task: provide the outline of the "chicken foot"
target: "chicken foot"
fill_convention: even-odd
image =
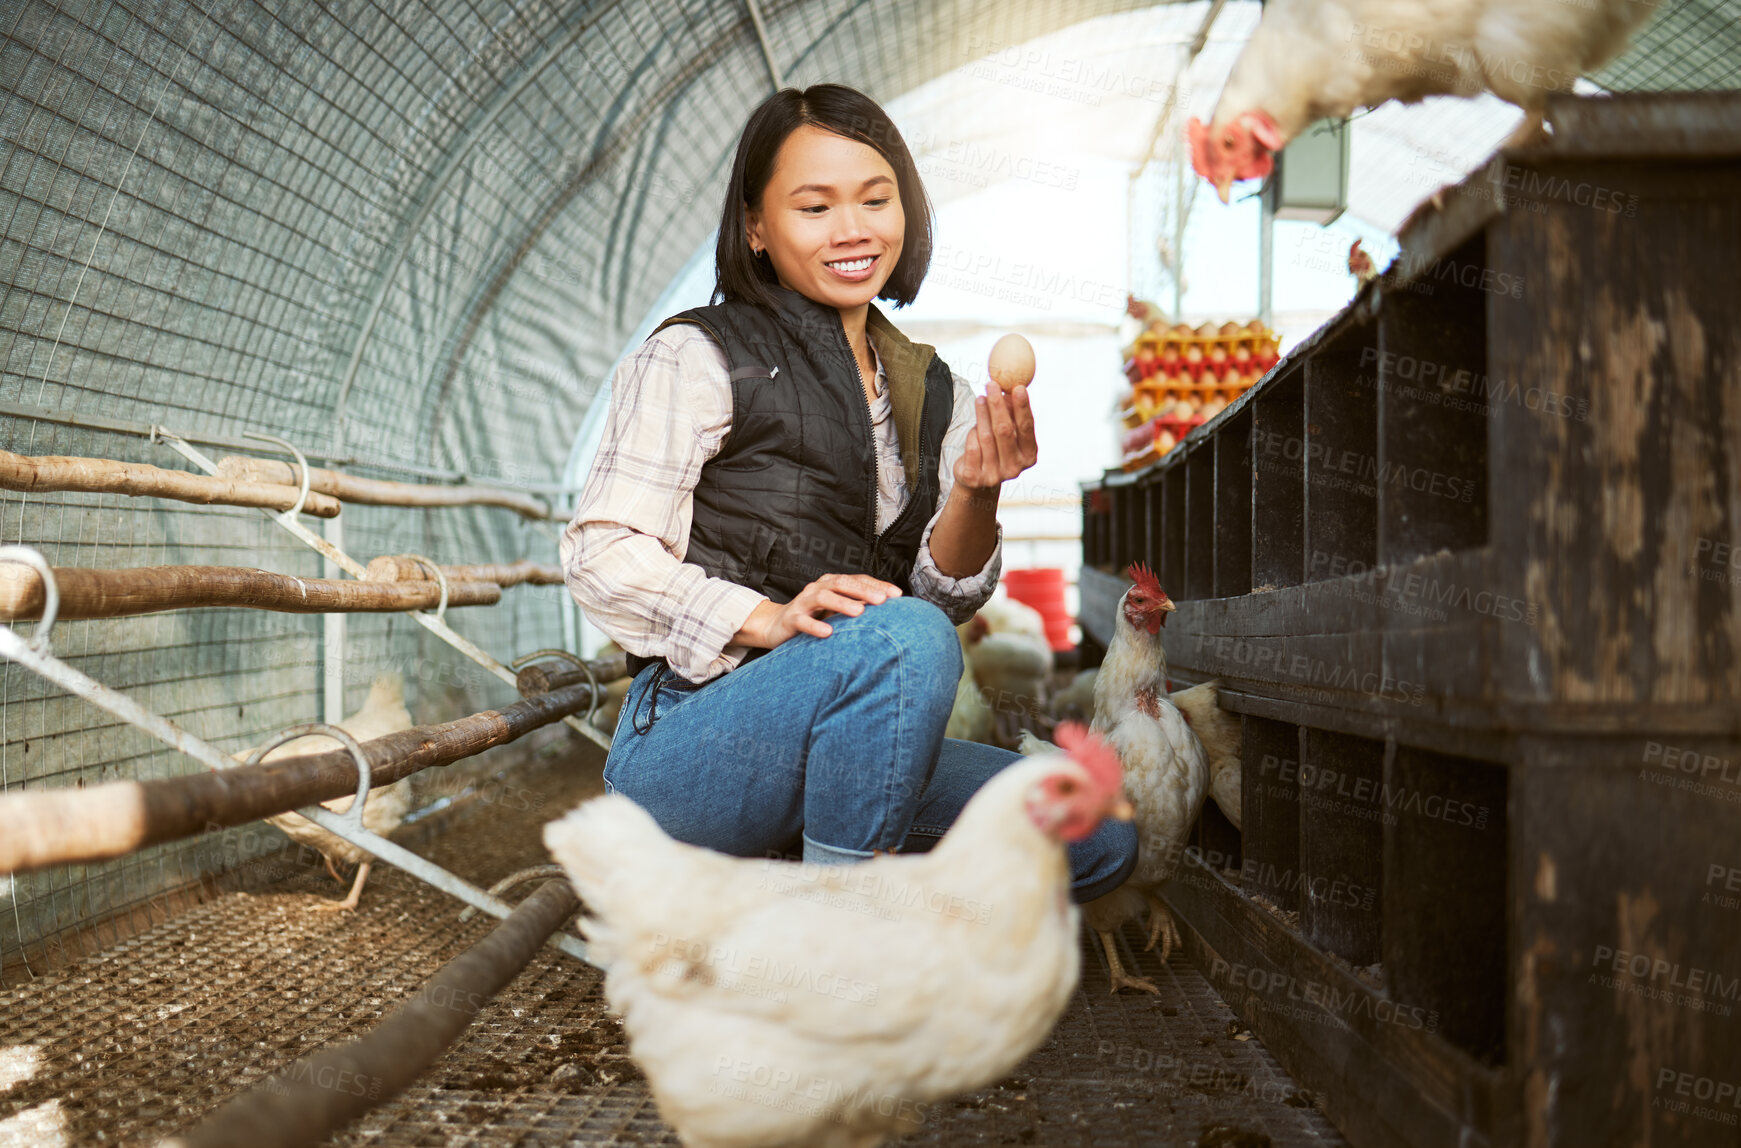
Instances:
[[[1107,930],[1095,930],[1108,964],[1110,991],[1116,994],[1123,986],[1157,994],[1161,991],[1153,982],[1145,978],[1128,974],[1124,970],[1117,954],[1116,940],[1112,932]]]
[[[1158,939],[1162,941],[1161,962],[1166,963],[1174,946],[1183,947],[1183,942],[1171,914],[1162,902],[1152,894],[1142,893],[1143,898],[1149,906],[1149,936],[1144,948],[1145,952],[1152,950]]]
[[[371,860],[365,859],[359,863],[354,881],[348,895],[341,901],[320,901],[313,906],[317,911],[345,911],[354,910],[358,905],[362,889],[371,869]]]

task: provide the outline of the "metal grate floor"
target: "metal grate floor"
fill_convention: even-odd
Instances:
[[[326,1043],[360,1036],[393,1011],[441,966],[488,932],[490,921],[457,922],[457,903],[391,868],[377,868],[354,915],[315,911],[313,897],[336,899],[344,890],[317,868],[294,866],[265,892],[223,894],[90,959],[0,995],[0,1148],[147,1143],[188,1126],[231,1096]],[[1134,954],[1136,967],[1163,989],[1161,995],[1109,994],[1097,946],[1084,939],[1083,985],[1051,1039],[1008,1080],[932,1110],[925,1129],[900,1143],[918,1145],[1002,1144],[1248,1148],[1345,1143],[1179,952],[1163,967],[1154,953]],[[482,1014],[457,1044],[408,1090],[330,1141],[339,1145],[534,1146],[679,1145],[660,1118],[604,1004],[597,971],[546,949]],[[538,827],[601,788],[598,752],[583,746],[577,756],[527,768],[508,785],[400,830],[395,839],[482,884],[544,860]]]

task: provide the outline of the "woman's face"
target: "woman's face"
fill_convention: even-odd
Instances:
[[[873,147],[806,123],[793,131],[782,145],[758,210],[747,211],[749,246],[766,249],[781,284],[817,302],[845,310],[864,306],[879,295],[899,260],[904,240],[905,220],[894,170]]]

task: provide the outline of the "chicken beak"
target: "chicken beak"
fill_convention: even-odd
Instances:
[[[1230,203],[1230,191],[1233,180],[1232,174],[1224,174],[1213,181],[1220,200],[1224,205]]]
[[[1121,797],[1108,811],[1108,816],[1114,820],[1129,821],[1134,817],[1134,806],[1126,799]]]

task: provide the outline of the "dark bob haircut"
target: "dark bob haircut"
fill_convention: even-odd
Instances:
[[[770,258],[751,255],[746,236],[746,208],[759,209],[782,143],[798,128],[808,123],[874,148],[893,169],[905,218],[905,232],[901,257],[878,297],[903,307],[913,301],[928,270],[932,252],[932,207],[907,145],[885,111],[868,96],[848,86],[824,82],[802,90],[785,87],[762,102],[751,115],[740,140],[725,196],[716,249],[716,283],[712,303],[735,299],[775,309],[775,298],[767,288],[780,285]]]

